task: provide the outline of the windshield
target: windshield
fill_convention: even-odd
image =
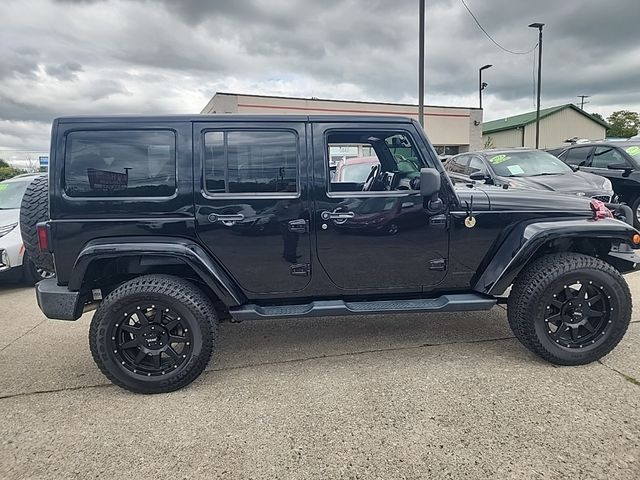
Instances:
[[[639,144],[633,145],[627,144],[624,148],[627,154],[628,154],[635,159],[633,160],[640,161],[640,142]]]
[[[563,162],[550,154],[539,150],[531,151],[516,151],[493,155],[489,157],[490,165],[497,175],[507,177],[523,177],[564,174],[572,172],[571,168]]]
[[[25,191],[31,180],[31,179],[26,181],[0,182],[0,210],[19,209]]]

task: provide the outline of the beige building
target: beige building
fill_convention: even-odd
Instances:
[[[418,105],[410,104],[332,100],[308,98],[250,95],[219,92],[215,94],[200,113],[207,114],[263,114],[342,115],[398,115],[418,119]],[[424,125],[429,138],[440,154],[454,154],[482,148],[482,110],[477,108],[430,106],[425,106]]]
[[[552,148],[561,146],[567,143],[566,140],[576,137],[580,139],[599,140],[606,139],[606,130],[610,127],[607,123],[591,115],[572,104],[567,104],[540,110],[540,148]],[[483,123],[483,148],[526,147],[535,147],[536,111]]]

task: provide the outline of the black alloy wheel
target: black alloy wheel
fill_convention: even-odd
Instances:
[[[590,280],[583,283],[579,280],[572,285],[563,285],[561,289],[552,294],[546,307],[545,322],[548,328],[547,333],[554,342],[567,348],[582,348],[594,344],[602,335],[606,335],[607,326],[611,323],[610,316],[614,308],[610,303],[611,295],[607,286],[595,284]]]
[[[126,310],[122,312],[122,322],[112,324],[111,339],[114,358],[128,370],[135,374],[150,376],[163,375],[180,367],[192,353],[193,335],[188,326],[178,312],[161,302],[141,302],[133,308],[122,307]]]

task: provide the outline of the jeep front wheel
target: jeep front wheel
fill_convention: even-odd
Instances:
[[[105,376],[118,386],[139,393],[161,393],[180,389],[195,380],[205,368],[211,356],[217,331],[217,319],[214,307],[202,291],[186,280],[166,275],[146,275],[127,282],[110,293],[99,306],[92,320],[89,337],[91,350],[94,360]]]
[[[593,362],[607,354],[620,342],[626,331],[631,318],[632,301],[628,286],[621,274],[610,265],[602,260],[585,255],[572,253],[559,253],[545,256],[535,261],[523,271],[516,281],[508,300],[508,319],[515,336],[531,351],[551,363],[562,365],[578,365]]]

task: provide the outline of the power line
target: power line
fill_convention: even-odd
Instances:
[[[477,25],[484,34],[498,47],[504,51],[511,54],[520,55],[526,55],[534,51],[537,46],[537,44],[531,49],[527,51],[523,52],[519,52],[508,49],[504,47],[495,40],[486,30],[481,24],[475,15],[471,10],[464,0],[460,0]]]

